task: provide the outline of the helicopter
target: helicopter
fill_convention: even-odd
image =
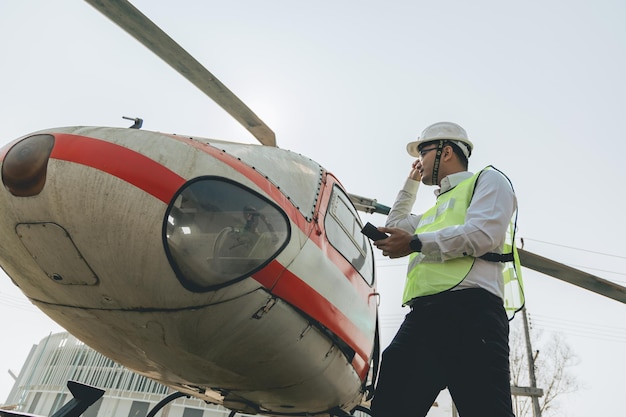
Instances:
[[[35,305],[85,343],[123,365],[183,393],[241,412],[275,415],[350,415],[371,392],[378,354],[378,314],[374,259],[369,241],[359,232],[363,225],[357,211],[384,213],[388,209],[373,200],[349,194],[334,175],[308,158],[277,147],[274,133],[244,104],[198,62],[127,1],[88,1],[181,73],[251,132],[261,146],[145,131],[137,118],[132,128],[72,127],[44,130],[21,137],[1,150],[3,188],[0,193],[3,210],[0,264]],[[626,303],[625,290],[618,286],[520,249],[522,264]]]

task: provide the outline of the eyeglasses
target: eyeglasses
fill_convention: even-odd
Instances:
[[[437,149],[437,147],[435,147],[433,148],[423,149],[418,151],[419,156],[418,157],[419,159],[423,159],[426,154],[431,151]]]

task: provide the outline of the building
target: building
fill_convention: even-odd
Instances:
[[[104,395],[83,414],[84,417],[145,417],[154,406],[172,392],[169,388],[123,367],[90,348],[67,332],[51,334],[32,348],[6,401],[6,406],[21,412],[45,416],[51,415],[73,398],[67,387],[67,382],[71,380],[99,388],[105,391]],[[177,399],[166,406],[160,412],[163,417],[227,417],[230,411],[220,406],[206,403],[196,399],[183,397]]]

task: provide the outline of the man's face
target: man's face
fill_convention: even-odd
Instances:
[[[437,185],[432,183],[432,176],[434,163],[436,155],[437,144],[431,143],[426,143],[419,151],[420,155],[418,158],[416,167],[420,173],[422,183],[426,185]]]

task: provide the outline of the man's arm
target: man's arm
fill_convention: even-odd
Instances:
[[[415,201],[420,182],[408,178],[405,183],[404,187],[400,190],[392,207],[388,215],[385,223],[385,227],[394,227],[402,229],[408,232],[414,232],[421,217],[411,213]]]
[[[403,188],[399,192],[395,201],[386,220],[385,227],[396,227],[411,233],[414,232],[421,217],[411,214],[412,209],[414,204],[421,180],[421,161],[418,159],[413,162],[411,166],[411,170]]]
[[[415,215],[411,214],[421,180],[421,176],[419,171],[421,168],[421,161],[417,160],[413,162],[411,171],[405,183],[404,187],[400,191],[391,209],[386,221],[384,230],[390,235],[388,238],[374,242],[375,246],[382,250],[384,256],[388,256],[392,258],[396,258],[405,256],[411,253],[409,242],[413,236],[422,215]]]

